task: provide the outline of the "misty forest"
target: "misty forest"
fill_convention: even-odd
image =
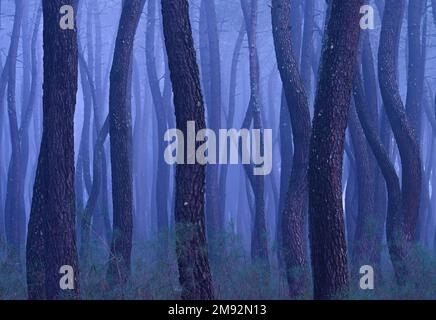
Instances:
[[[278,299],[436,299],[436,0],[21,0],[0,0],[0,299],[140,299],[145,300]]]

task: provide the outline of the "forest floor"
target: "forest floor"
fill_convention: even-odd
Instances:
[[[160,240],[149,240],[143,245],[135,244],[132,254],[132,271],[131,278],[127,284],[121,288],[110,288],[106,280],[107,256],[107,247],[95,244],[92,251],[93,261],[85,271],[83,267],[80,272],[81,280],[81,293],[82,299],[92,299],[167,300],[179,299],[181,290],[178,281],[177,263],[175,254],[170,254],[166,261],[157,257]],[[272,261],[269,273],[261,268],[257,268],[251,264],[249,255],[242,247],[241,241],[236,238],[231,240],[232,247],[221,251],[222,255],[219,260],[211,263],[215,291],[218,299],[264,300],[287,299],[287,285],[285,276],[278,266],[277,261]],[[359,279],[351,279],[349,299],[436,299],[436,258],[424,249],[417,249],[415,253],[415,262],[416,268],[412,278],[403,286],[398,286],[395,282],[386,252],[382,258],[384,262],[382,279],[375,277],[375,290],[359,290]],[[26,299],[26,280],[24,270],[18,270],[5,263],[2,258],[0,265],[0,300]],[[311,299],[311,293],[309,289],[301,299]],[[175,252],[173,243],[169,251]],[[275,255],[273,247],[270,255]]]

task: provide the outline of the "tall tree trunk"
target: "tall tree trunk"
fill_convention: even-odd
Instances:
[[[374,228],[375,245],[371,253],[371,260],[376,268],[376,272],[381,276],[381,263],[382,243],[385,229],[384,226],[386,220],[387,198],[387,193],[385,180],[382,173],[372,152],[370,152],[370,161],[371,171],[374,172],[375,185],[374,190],[374,220],[373,224]],[[378,83],[376,73],[376,67],[375,63],[369,35],[367,32],[362,35],[362,53],[361,57],[362,65],[362,77],[364,81],[364,93],[367,104],[369,118],[374,127],[375,133],[379,133],[379,120]],[[383,127],[386,127],[385,113],[383,112],[382,117]],[[384,139],[389,139],[391,132],[387,130]],[[356,109],[359,107],[356,104]]]
[[[160,246],[159,251],[160,256],[166,260],[168,255],[168,205],[167,205],[169,190],[170,168],[165,162],[163,157],[166,144],[163,139],[167,126],[167,111],[164,104],[164,99],[162,95],[156,70],[155,49],[155,36],[156,14],[156,4],[157,0],[149,0],[148,5],[146,40],[146,59],[148,78],[155,112],[157,120],[158,141],[157,172],[156,190],[157,222]]]
[[[314,290],[314,299],[329,299],[346,294],[348,287],[348,272],[344,222],[343,217],[341,180],[345,133],[348,115],[360,29],[359,24],[359,11],[362,4],[362,0],[354,0],[346,1],[332,0],[330,4],[330,16],[326,25],[316,100],[310,150],[309,173],[309,220]]]
[[[356,166],[357,186],[358,200],[356,226],[354,238],[350,244],[352,247],[351,253],[352,259],[352,271],[353,275],[359,275],[359,268],[363,265],[370,265],[375,266],[371,256],[376,244],[375,233],[375,227],[374,193],[369,191],[375,189],[375,180],[374,169],[371,165],[370,152],[363,129],[359,121],[355,106],[351,106],[349,116],[349,128],[355,156]]]
[[[396,222],[388,226],[388,231],[398,244],[397,245],[401,247],[405,246],[405,249],[400,251],[408,250],[409,244],[414,238],[415,233],[420,201],[421,177],[421,162],[419,152],[419,148],[415,132],[408,119],[400,95],[397,79],[397,60],[398,56],[400,32],[401,28],[404,4],[403,0],[386,0],[380,39],[380,44],[378,58],[379,81],[385,108],[397,143],[401,158],[402,170],[402,213],[398,216]],[[403,283],[405,274],[397,274],[397,279]],[[403,260],[407,257],[399,253],[399,260]]]
[[[281,244],[283,239],[282,232],[282,215],[285,205],[289,186],[289,182],[291,174],[293,154],[293,146],[291,122],[289,111],[284,91],[282,89],[280,111],[280,150],[281,160],[280,183],[279,208],[277,215],[277,243]],[[302,37],[302,19],[300,7],[301,3],[298,1],[291,1],[291,39],[297,64],[300,65],[300,57]],[[280,264],[283,265],[283,257],[282,250],[278,250],[278,256]]]
[[[16,70],[18,47],[24,7],[22,0],[18,0],[15,4],[15,15],[10,45],[8,55],[6,67],[8,72],[7,93],[8,115],[10,127],[10,136],[12,149],[12,153],[9,165],[7,177],[7,185],[5,207],[5,228],[8,253],[7,254],[7,261],[20,270],[20,260],[22,244],[24,240],[24,225],[19,225],[26,222],[22,215],[25,217],[24,206],[24,190],[21,182],[22,178],[22,172],[20,146],[19,131],[16,107]]]
[[[238,65],[242,47],[246,32],[245,25],[246,24],[242,23],[235,44],[232,56],[231,66],[230,70],[229,93],[228,109],[227,113],[226,122],[226,127],[229,129],[233,127],[236,108],[236,99],[237,79]],[[228,165],[223,165],[220,171],[219,188],[220,201],[222,208],[222,214],[224,215],[227,197],[226,197],[228,169]],[[230,146],[228,146],[227,154],[229,154]]]
[[[408,2],[408,70],[406,108],[406,112],[412,127],[415,131],[415,136],[418,140],[421,134],[422,105],[421,107],[422,100],[424,77],[424,70],[422,66],[424,63],[422,54],[421,35],[421,31],[423,12],[423,8],[426,0],[416,0]]]
[[[294,152],[287,199],[283,211],[282,225],[283,247],[290,297],[295,298],[305,293],[308,285],[308,278],[307,261],[305,249],[305,235],[304,230],[305,212],[308,196],[307,165],[308,167],[310,134],[311,130],[309,106],[304,86],[298,71],[298,66],[293,53],[290,16],[291,6],[289,0],[273,0],[271,12],[272,16],[272,25],[278,69],[280,73],[292,124],[294,148]]]
[[[214,295],[211,275],[208,260],[207,246],[205,234],[204,199],[205,167],[199,164],[178,164],[176,170],[176,198],[175,211],[176,233],[176,248],[179,270],[179,277],[182,288],[181,298],[189,300],[196,299],[213,299]],[[204,106],[200,86],[198,66],[196,60],[189,15],[188,0],[161,0],[165,41],[168,57],[169,67],[173,88],[177,127],[186,137],[187,131],[187,121],[195,121],[196,130],[205,129]]]
[[[253,123],[253,128],[262,130],[260,87],[260,77],[259,62],[257,48],[257,22],[258,0],[247,1],[249,0],[240,0],[246,26],[248,40],[249,50],[250,82],[250,100],[247,112],[244,121],[243,128],[249,128],[252,121]],[[265,269],[269,269],[268,246],[266,229],[265,212],[264,185],[264,177],[260,175],[249,177],[253,190],[255,201],[255,205],[254,224],[252,230],[251,253],[252,261]],[[263,150],[263,134],[260,134],[260,150]],[[253,175],[250,171],[248,174]]]
[[[363,86],[360,74],[356,74],[353,93],[355,102],[356,109],[366,137],[375,156],[385,181],[388,195],[388,199],[386,221],[386,232],[389,251],[394,268],[397,277],[403,274],[405,269],[405,250],[403,246],[403,242],[398,238],[398,230],[402,230],[402,198],[399,179],[395,169],[389,158],[389,155],[380,137],[377,132],[376,125],[372,120],[365,103],[366,100],[364,94]]]
[[[220,47],[217,20],[215,5],[215,0],[202,0],[202,6],[204,9],[207,30],[208,50],[209,63],[208,68],[210,82],[209,83],[210,87],[209,91],[210,95],[209,103],[206,106],[208,117],[208,127],[215,132],[219,131],[221,124],[222,101],[221,90],[221,62]],[[206,208],[208,240],[210,251],[210,258],[216,260],[221,256],[220,252],[221,246],[219,237],[224,234],[224,226],[223,205],[226,199],[222,199],[220,204],[219,183],[219,165],[213,164],[206,167]]]
[[[131,123],[129,101],[130,94],[129,85],[134,38],[145,1],[141,0],[124,1],[120,19],[110,77],[109,112],[109,125],[111,156],[113,213],[113,231],[111,245],[111,257],[108,268],[107,277],[111,284],[124,284],[130,275],[132,240],[133,214],[132,168],[131,157]]]
[[[75,109],[78,78],[78,58],[77,35],[75,30],[63,30],[59,28],[59,11],[61,6],[67,3],[75,8],[75,1],[55,0],[43,0],[44,29],[43,33],[44,53],[43,122],[43,134],[34,187],[27,242],[27,274],[28,294],[30,299],[55,299],[67,296],[72,298],[79,297],[79,270],[76,246],[75,223],[74,170],[74,113]],[[72,267],[74,274],[74,289],[66,292],[60,288],[59,283],[60,278],[59,273],[62,265],[68,265]]]

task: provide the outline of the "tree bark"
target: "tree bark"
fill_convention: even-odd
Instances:
[[[330,4],[330,16],[326,25],[314,114],[313,129],[310,147],[309,174],[309,224],[315,299],[328,299],[340,297],[347,294],[348,287],[348,272],[344,222],[343,217],[341,179],[345,132],[347,121],[360,30],[359,23],[359,10],[362,4],[361,0],[339,1],[332,0]]]
[[[400,95],[397,80],[397,61],[399,46],[399,41],[404,5],[404,1],[390,0],[386,0],[385,9],[385,13],[383,19],[378,57],[379,81],[385,108],[397,143],[401,158],[402,170],[402,214],[400,218],[404,221],[398,223],[398,229],[392,231],[398,234],[398,241],[405,241],[406,244],[415,238],[416,227],[420,202],[421,178],[421,162],[417,140],[416,133],[407,116]],[[404,224],[403,228],[399,227]]]
[[[176,234],[176,249],[179,271],[179,277],[182,288],[181,298],[186,300],[201,299],[214,299],[212,280],[208,261],[207,244],[205,234],[204,199],[205,167],[199,164],[179,164],[176,168],[176,189],[175,212]],[[195,53],[189,16],[188,1],[184,0],[161,0],[165,41],[168,57],[169,68],[173,87],[177,128],[187,135],[187,121],[195,121],[196,130],[205,129],[204,105],[200,87],[199,73]]]
[[[283,211],[282,225],[283,251],[290,294],[291,298],[296,298],[304,294],[308,284],[308,272],[305,248],[304,226],[306,205],[308,197],[307,181],[307,170],[309,155],[309,147],[311,128],[309,107],[305,89],[298,70],[298,66],[293,53],[290,15],[291,9],[290,0],[273,0],[271,12],[272,16],[272,25],[277,62],[283,85],[292,125],[294,152],[287,198]]]
[[[27,274],[28,294],[30,299],[56,299],[68,297],[76,299],[79,295],[79,275],[75,228],[74,164],[74,115],[76,99],[78,76],[78,58],[77,35],[75,30],[63,30],[59,28],[59,11],[65,0],[43,0],[44,27],[43,32],[44,55],[43,118],[43,134],[34,187],[27,242]],[[62,265],[68,265],[72,267],[74,272],[74,289],[66,292],[60,288],[59,283],[60,278],[59,272]],[[74,1],[66,2],[76,8]]]
[[[134,38],[145,1],[141,0],[124,1],[120,19],[110,77],[109,110],[109,126],[111,154],[113,211],[113,231],[111,245],[111,257],[108,268],[107,275],[108,281],[114,285],[125,283],[130,275],[132,240],[133,214],[132,212],[133,204],[132,177],[131,147],[132,135],[131,131],[130,96],[129,84]]]

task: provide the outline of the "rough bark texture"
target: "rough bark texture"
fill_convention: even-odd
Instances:
[[[313,126],[310,148],[309,177],[309,224],[315,299],[327,299],[346,294],[348,283],[348,274],[346,245],[342,203],[342,192],[341,181],[345,134],[354,72],[354,64],[356,59],[360,29],[359,24],[359,10],[362,4],[361,0],[339,1],[332,0],[330,6],[330,16],[326,26],[315,107]]]
[[[176,241],[176,249],[179,271],[179,277],[182,288],[181,298],[189,300],[196,299],[213,299],[214,297],[211,275],[208,260],[207,246],[205,234],[204,199],[205,167],[199,164],[186,165],[177,165],[176,172],[176,198],[175,203]],[[162,11],[165,41],[168,57],[169,67],[173,89],[177,128],[187,135],[187,121],[195,121],[196,130],[205,129],[204,106],[200,86],[198,66],[196,60],[189,15],[188,1],[184,0],[162,0]]]
[[[311,128],[308,101],[298,70],[298,66],[294,57],[291,33],[290,12],[291,8],[289,0],[272,0],[272,26],[278,67],[281,77],[292,124],[294,151],[291,174],[289,183],[287,199],[283,209],[282,225],[283,249],[290,295],[293,299],[303,294],[307,288],[308,280],[307,260],[305,249],[305,235],[304,230],[305,212],[308,194],[308,185],[307,171],[309,155],[309,147]]]
[[[79,296],[79,270],[76,246],[75,223],[74,170],[74,114],[76,101],[78,65],[77,34],[75,30],[62,30],[59,26],[60,15],[59,8],[66,3],[75,7],[75,1],[55,0],[43,0],[44,27],[43,31],[44,61],[43,110],[43,133],[34,187],[27,242],[27,274],[28,294],[30,299],[57,299],[66,297],[75,298]],[[74,290],[62,291],[59,285],[60,276],[59,272],[62,265],[70,265],[74,271]]]
[[[111,255],[107,275],[110,282],[122,284],[126,281],[130,274],[132,239],[133,215],[132,210],[133,202],[132,179],[131,146],[132,135],[131,131],[130,96],[129,84],[134,38],[139,20],[145,1],[141,0],[124,1],[119,24],[112,67],[110,76],[109,111],[109,125],[111,156],[113,213],[113,232],[111,246]]]
[[[399,45],[399,41],[404,5],[404,1],[392,0],[386,0],[386,1],[380,40],[380,44],[378,56],[379,60],[378,68],[379,72],[379,81],[384,104],[398,147],[401,158],[402,170],[402,214],[401,219],[404,219],[404,228],[399,228],[402,230],[391,230],[398,233],[403,239],[397,240],[409,242],[413,239],[415,234],[420,202],[421,178],[421,163],[418,144],[415,132],[406,114],[401,98],[397,81],[396,70]]]

